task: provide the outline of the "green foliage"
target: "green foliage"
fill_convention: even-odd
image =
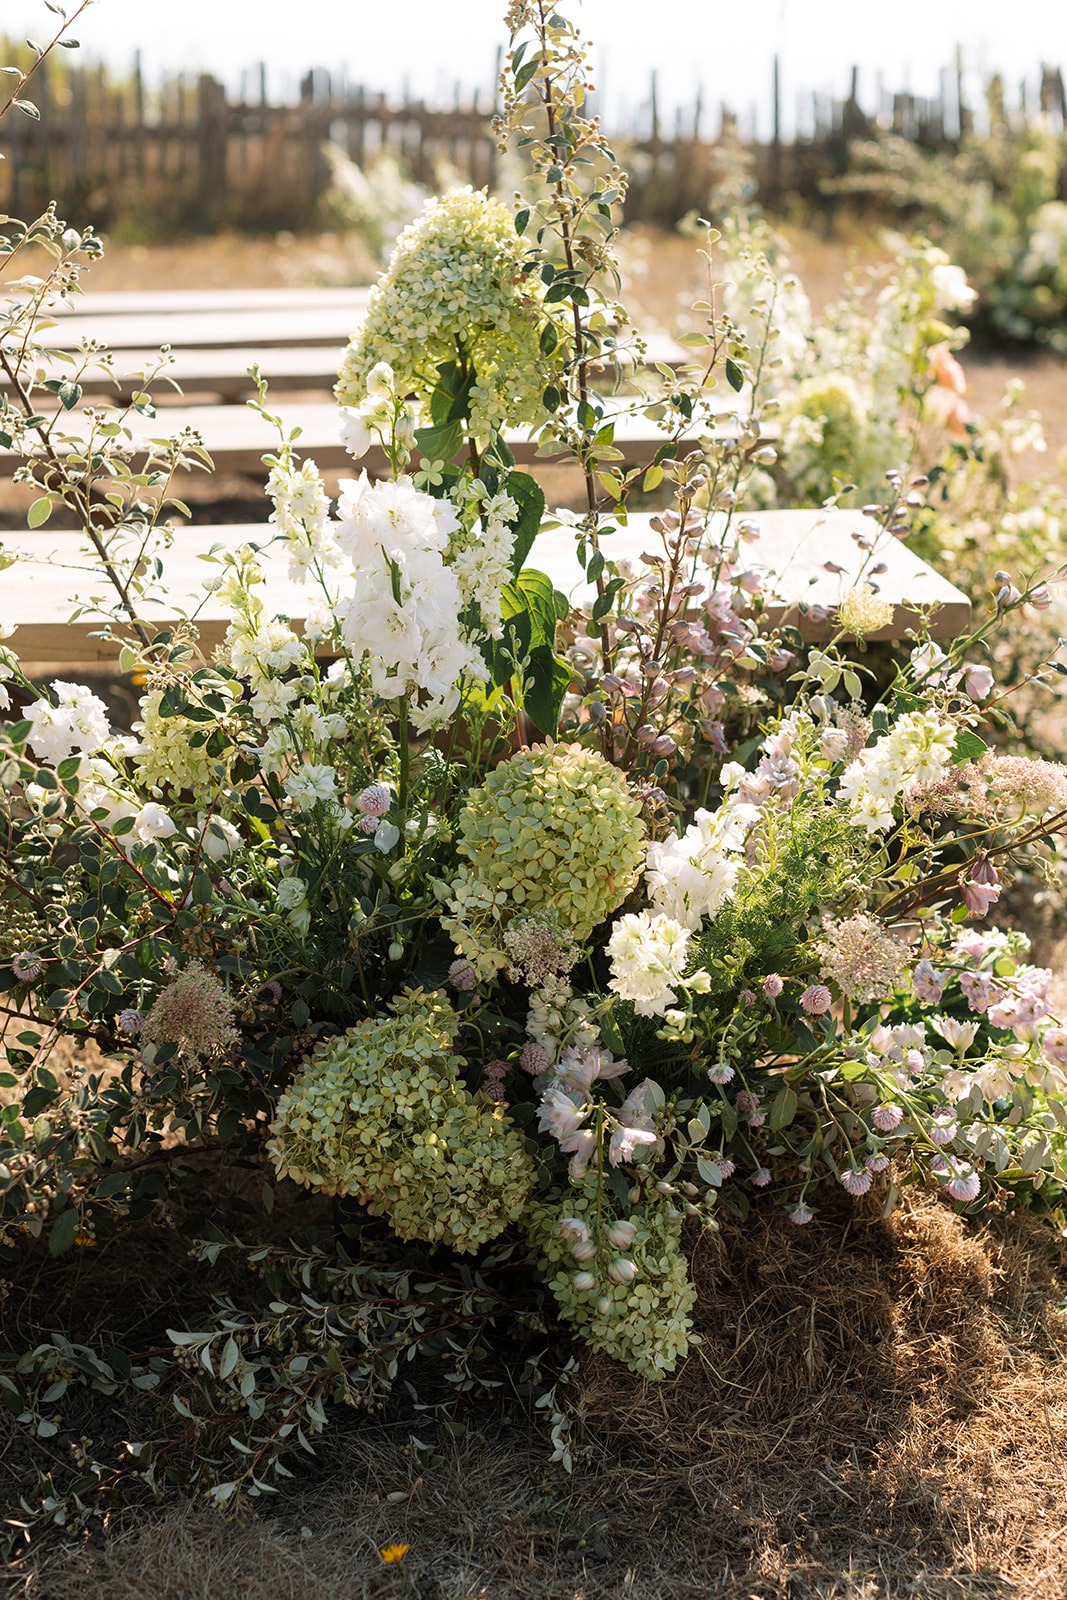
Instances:
[[[803,953],[817,918],[828,908],[845,903],[861,892],[861,863],[866,865],[856,830],[840,812],[811,803],[814,796],[806,794],[794,801],[786,812],[771,816],[761,834],[754,869],[740,873],[735,891],[699,938],[696,958],[710,975],[709,996],[735,996],[745,986],[757,987],[767,973],[801,970],[810,957]]]

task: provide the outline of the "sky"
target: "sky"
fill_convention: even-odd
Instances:
[[[1054,0],[897,0],[881,5],[865,0],[747,0],[560,0],[591,40],[606,122],[625,127],[648,101],[650,74],[655,68],[662,107],[692,106],[699,90],[709,108],[725,100],[744,117],[756,106],[761,131],[767,132],[772,55],[782,58],[783,110],[792,125],[799,96],[818,91],[844,95],[853,63],[860,67],[860,103],[873,110],[879,73],[888,88],[935,93],[940,69],[952,64],[957,43],[974,75],[1001,69],[1013,95],[1021,78],[1036,79],[1042,60],[1067,68],[1067,4]],[[455,84],[490,95],[497,45],[504,41],[503,0],[243,0],[95,0],[75,29],[85,53],[125,67],[139,47],[150,77],[168,70],[210,70],[236,85],[242,69],[266,60],[274,93],[290,90],[301,72],[312,66],[345,67],[349,80],[396,95],[406,82],[417,96],[448,103]],[[0,30],[43,38],[52,19],[42,0],[0,0]],[[63,0],[69,12],[78,0]]]

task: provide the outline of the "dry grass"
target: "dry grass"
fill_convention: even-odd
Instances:
[[[857,1218],[846,1204],[807,1231],[794,1229],[774,1213],[700,1242],[696,1254],[703,1344],[674,1381],[647,1386],[606,1361],[586,1360],[575,1400],[581,1451],[571,1478],[549,1463],[547,1445],[515,1408],[475,1409],[466,1438],[440,1443],[441,1464],[427,1468],[407,1444],[407,1430],[342,1418],[321,1446],[319,1475],[253,1524],[235,1524],[185,1503],[116,1520],[105,1540],[79,1548],[46,1551],[12,1574],[7,1594],[25,1600],[355,1600],[410,1595],[430,1600],[814,1600],[1060,1600],[1067,1587],[1067,1283],[1052,1230],[1027,1216],[967,1225],[936,1201],[918,1197],[887,1221]],[[377,1548],[395,1540],[412,1546],[402,1566],[383,1566]]]

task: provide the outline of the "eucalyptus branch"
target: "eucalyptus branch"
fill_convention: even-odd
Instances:
[[[5,102],[0,105],[0,120],[16,105],[26,85],[56,47],[62,42],[69,29],[94,1],[82,0],[75,12],[70,17],[64,16],[60,27],[46,46],[37,50],[35,59],[27,72],[18,72],[16,84]],[[68,41],[67,48],[76,48],[76,41]]]

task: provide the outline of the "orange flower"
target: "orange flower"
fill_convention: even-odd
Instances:
[[[383,1563],[397,1563],[402,1562],[410,1548],[409,1544],[403,1543],[394,1543],[380,1549],[380,1556]]]

